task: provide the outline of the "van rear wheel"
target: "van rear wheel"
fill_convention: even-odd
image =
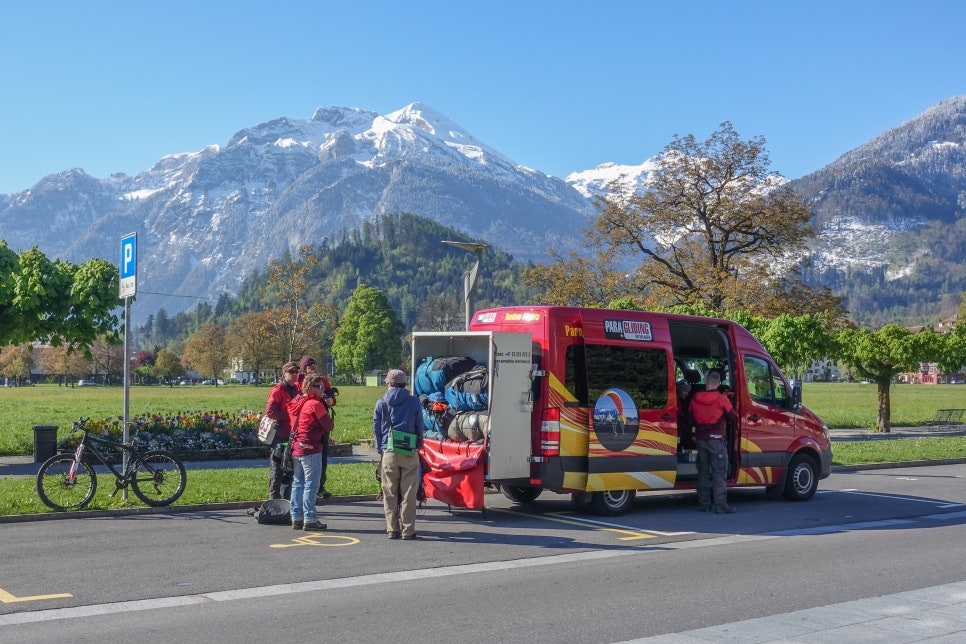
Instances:
[[[500,489],[503,495],[508,499],[516,503],[525,504],[532,503],[543,491],[543,487],[516,486],[512,485],[501,484]]]
[[[616,516],[625,513],[633,504],[636,494],[636,490],[610,490],[612,491],[594,492],[591,499],[591,508],[597,514],[607,516]]]
[[[785,499],[791,501],[806,501],[812,498],[816,492],[818,483],[817,468],[813,459],[804,454],[797,454],[791,461],[787,469],[784,490]]]

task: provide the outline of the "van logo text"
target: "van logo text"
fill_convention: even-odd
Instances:
[[[650,323],[645,321],[623,320],[604,320],[604,325],[605,337],[612,339],[618,339],[642,341],[649,341],[653,340],[652,330]]]

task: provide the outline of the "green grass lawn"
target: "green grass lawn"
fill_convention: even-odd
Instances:
[[[59,437],[64,439],[72,421],[81,416],[100,418],[123,415],[123,389],[119,387],[67,388],[52,385],[40,385],[21,388],[0,388],[0,451],[3,455],[33,453],[33,424],[59,425]],[[220,411],[228,413],[263,409],[270,387],[196,385],[184,387],[131,387],[130,394],[131,415],[146,413],[174,414],[185,411]],[[841,465],[966,457],[966,438],[962,437],[931,438],[843,442],[833,444],[834,464]],[[877,400],[874,385],[805,383],[803,401],[832,427],[870,428],[874,425]],[[267,467],[223,470],[189,470],[187,488],[177,506],[234,501],[256,501],[266,497]],[[966,408],[966,386],[947,385],[933,386],[900,385],[892,388],[892,421],[894,426],[916,426],[933,417],[938,408]],[[376,400],[384,393],[384,387],[342,387],[337,409],[335,440],[353,443],[370,438],[372,410]],[[336,495],[373,494],[378,492],[372,463],[330,465],[328,489]],[[0,515],[47,512],[37,496],[34,478],[0,478]],[[111,479],[101,474],[99,490],[88,509],[116,508],[125,506],[120,496],[110,499]],[[138,504],[132,494],[128,503]]]
[[[19,388],[0,388],[0,455],[21,455],[33,453],[33,425],[58,425],[58,438],[64,438],[72,422],[82,416],[98,419],[123,416],[123,387],[70,388],[45,384]],[[145,413],[174,414],[187,411],[221,411],[229,414],[247,410],[263,410],[270,388],[239,385],[215,386],[193,385],[183,387],[135,386],[130,389],[130,412],[132,416]],[[830,427],[849,428],[871,428],[876,424],[877,394],[875,385],[835,383],[804,383],[803,402],[823,418]],[[892,426],[918,426],[935,415],[936,410],[943,408],[966,408],[966,385],[897,385],[892,388]],[[356,443],[370,437],[372,412],[375,402],[384,392],[384,387],[343,386],[337,407],[334,437],[338,442]]]
[[[915,439],[875,440],[833,443],[834,465],[843,465],[966,457],[966,436]],[[268,471],[267,467],[208,470],[188,470],[186,491],[174,505],[188,505],[263,500],[267,492]],[[328,467],[326,488],[337,496],[378,494],[378,486],[374,476],[374,463],[333,464]],[[0,515],[27,514],[51,512],[40,500],[37,494],[33,477],[16,478],[0,476]],[[119,493],[115,498],[109,497],[112,480],[109,474],[98,474],[98,491],[86,509],[115,509],[142,505],[131,493],[126,504]]]
[[[72,422],[83,416],[98,419],[123,416],[124,396],[122,387],[73,388],[45,384],[18,388],[0,388],[0,455],[24,455],[33,453],[33,425],[58,425],[58,439],[66,438]],[[256,387],[241,385],[213,386],[194,385],[173,387],[151,386],[130,387],[129,406],[131,416],[148,413],[165,415],[189,411],[220,411],[229,414],[246,410],[263,411],[271,388],[267,386]],[[372,436],[372,412],[376,401],[385,391],[385,387],[342,386],[336,409],[334,439],[339,442],[357,443]]]
[[[872,428],[876,425],[877,407],[877,389],[875,385],[867,385],[843,383],[803,383],[803,403],[820,416],[832,428]],[[966,408],[966,385],[894,385],[891,389],[891,426],[919,426],[934,417],[937,410],[947,408]]]

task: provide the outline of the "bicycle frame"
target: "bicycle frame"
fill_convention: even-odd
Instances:
[[[89,450],[101,464],[107,467],[115,477],[117,489],[126,488],[131,479],[134,472],[134,465],[142,456],[133,445],[92,435],[88,429],[80,428],[84,435],[81,439],[75,451],[74,462],[70,472],[71,481],[75,476],[85,450]],[[121,469],[116,469],[110,458],[97,449],[96,444],[101,444],[120,449],[123,453]],[[149,470],[153,471],[149,463],[143,463]]]

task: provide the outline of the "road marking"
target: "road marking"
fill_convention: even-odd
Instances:
[[[678,536],[696,534],[694,531],[674,532],[668,532],[646,529],[640,529],[635,527],[609,523],[581,517],[572,517],[573,521],[587,524],[595,526],[602,526],[624,530],[647,533],[647,534],[661,536]],[[557,516],[569,515],[569,512],[561,512],[557,513],[551,513],[552,515]]]
[[[629,547],[619,550],[596,550],[515,560],[487,562],[376,574],[353,577],[264,586],[181,596],[32,611],[0,615],[0,627],[5,626],[165,608],[171,608],[300,593],[335,590],[390,583],[405,582],[461,575],[475,575],[486,573],[590,561],[709,546],[716,546],[774,538],[760,535],[733,535],[702,540],[660,545],[645,548]]]
[[[271,544],[270,548],[283,548],[303,546],[311,546],[330,547],[354,545],[360,543],[359,539],[353,537],[327,534],[313,534],[298,537],[292,540],[295,543],[283,544]],[[342,543],[323,543],[318,540],[342,540]]]
[[[513,510],[498,508],[487,508],[490,510],[530,518],[540,519],[584,527],[589,527],[604,531],[612,532],[623,535],[619,540],[635,540],[655,538],[655,535],[624,526],[608,527],[600,527],[608,524],[599,523],[598,525],[594,525],[595,522],[572,518],[565,518],[556,514],[543,514],[537,515]]]
[[[786,530],[765,533],[767,536],[784,537],[790,536],[817,535],[849,532],[861,530],[877,529],[885,527],[891,527],[916,523],[916,520],[900,519],[885,520],[824,526]]]
[[[72,597],[72,595],[68,593],[42,595],[19,597],[17,597],[6,591],[0,588],[0,603],[8,604],[9,603],[16,603],[32,601],[36,601]]]
[[[956,507],[964,504],[940,501],[932,499],[922,499],[905,496],[901,496],[877,493],[862,492],[852,489],[845,489],[841,490],[827,490],[826,493],[841,493],[895,500],[924,503],[935,505],[939,507]]]

